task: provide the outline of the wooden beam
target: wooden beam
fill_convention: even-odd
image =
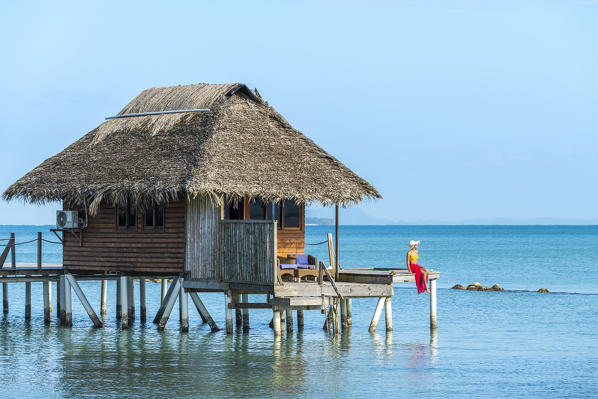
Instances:
[[[274,335],[276,336],[280,336],[281,334],[281,326],[280,311],[277,307],[273,307],[273,327]]]
[[[67,275],[62,275],[63,280],[64,294],[64,306],[65,310],[64,312],[65,316],[65,320],[64,325],[68,327],[72,327],[72,308],[71,289],[71,285],[66,276]]]
[[[65,275],[69,283],[72,287],[74,291],[93,323],[95,327],[101,328],[103,325],[97,316],[73,275],[69,273],[65,274]]]
[[[167,303],[166,302],[166,297],[172,296],[175,288],[175,287],[179,280],[179,277],[175,277],[172,281],[166,295],[162,301],[161,305],[153,320],[153,323],[158,324],[163,315],[166,308]]]
[[[51,319],[51,291],[50,293],[51,287],[51,282],[43,282],[43,288],[42,286],[43,292],[43,296],[44,318],[44,322],[46,325],[50,323]]]
[[[246,331],[250,329],[249,320],[249,308],[243,308],[242,311],[243,326],[243,330]],[[248,303],[248,294],[240,294],[241,298],[243,304]]]
[[[145,277],[140,277],[139,289],[140,317],[140,321],[143,323],[147,322],[146,321],[147,312],[146,305],[146,281]]]
[[[8,284],[4,282],[2,285],[3,293],[3,314],[6,315],[9,313],[9,309],[8,292]]]
[[[121,276],[119,279],[120,284],[118,285],[120,289],[119,290],[120,294],[121,306],[121,329],[125,330],[129,328],[128,304],[128,292],[127,294],[128,288],[127,277]]]
[[[31,318],[31,282],[26,282],[25,285],[25,320],[30,320]]]
[[[371,332],[375,332],[376,328],[384,306],[385,301],[385,297],[380,297],[377,304],[373,317],[371,321],[370,326],[368,331]]]
[[[208,324],[213,332],[219,331],[219,327],[216,324],[205,306],[199,297],[197,293],[193,292],[188,292],[199,313],[202,317]]]
[[[164,309],[160,317],[158,324],[158,330],[162,332],[165,328],[175,303],[180,293],[181,286],[179,278],[176,278],[176,282],[174,279],[163,302]]]
[[[386,331],[391,331],[393,330],[392,323],[392,311],[391,298],[386,296],[385,301],[385,313]]]
[[[101,297],[100,312],[101,316],[105,316],[106,314],[106,310],[107,290],[107,280],[103,279],[101,281]]]
[[[332,297],[338,296],[330,283],[324,282],[321,286],[317,284],[299,283],[291,283],[287,282],[282,286],[276,286],[275,291],[276,298],[291,297],[320,297],[320,301],[322,295]],[[343,298],[348,297],[358,298],[359,297],[382,297],[393,296],[394,292],[393,286],[388,284],[364,284],[342,283],[336,283],[337,287]]]
[[[225,299],[225,318],[226,334],[232,334],[233,332],[233,325],[232,310],[230,306],[232,302],[232,293],[229,289],[224,293]]]

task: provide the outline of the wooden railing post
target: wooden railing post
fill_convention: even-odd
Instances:
[[[16,269],[16,260],[15,247],[16,249],[15,242],[15,233],[11,233],[10,237],[11,255],[11,267],[12,269]]]
[[[43,233],[39,232],[37,234],[37,266],[38,270],[41,270],[42,268],[42,234]]]

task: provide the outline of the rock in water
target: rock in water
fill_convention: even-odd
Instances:
[[[501,285],[497,284],[496,284],[491,287],[491,290],[496,291],[504,291],[503,287]]]
[[[541,288],[536,292],[541,293],[549,293],[549,290],[545,288]]]
[[[467,289],[463,286],[464,285],[457,284],[453,286],[452,289],[463,290]]]
[[[479,291],[482,290],[482,287],[480,283],[475,283],[468,285],[466,289],[469,290]]]

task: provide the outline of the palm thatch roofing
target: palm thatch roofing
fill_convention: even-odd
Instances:
[[[69,204],[80,204],[85,200],[93,214],[103,204],[118,204],[131,197],[139,207],[154,202],[162,203],[197,195],[209,195],[215,199],[225,194],[230,198],[238,199],[244,196],[274,202],[287,199],[305,203],[319,202],[325,205],[336,203],[347,205],[358,203],[365,198],[381,198],[377,190],[294,128],[279,114],[263,100],[257,91],[253,92],[242,84],[197,84],[145,90],[123,108],[119,115],[177,110],[210,109],[204,112],[185,112],[109,119],[58,154],[48,159],[9,187],[2,196],[7,200],[21,198],[28,202],[64,201]]]

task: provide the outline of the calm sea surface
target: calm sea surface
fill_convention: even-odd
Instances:
[[[94,329],[77,299],[73,296],[73,329],[59,328],[55,322],[44,328],[40,283],[33,285],[32,321],[24,322],[24,285],[10,284],[10,314],[0,320],[0,397],[225,397],[244,398],[265,397],[298,398],[327,397],[409,397],[426,398],[449,397],[598,397],[598,226],[341,226],[341,266],[346,267],[403,267],[409,239],[421,239],[420,264],[441,272],[438,294],[438,329],[436,335],[429,334],[428,295],[418,295],[411,284],[399,286],[392,300],[394,333],[385,333],[383,319],[376,334],[367,331],[376,300],[353,300],[353,328],[336,339],[322,330],[323,316],[317,311],[305,312],[305,328],[276,340],[268,324],[272,313],[263,309],[251,311],[251,331],[227,336],[222,332],[212,334],[190,305],[190,333],[179,334],[178,316],[174,310],[166,332],[158,334],[154,324],[136,321],[131,331],[119,332],[114,317],[114,283],[110,282],[106,328]],[[48,226],[0,226],[0,239],[15,231],[18,243],[34,238],[37,231],[44,231],[44,237],[53,240]],[[202,294],[205,303],[219,325],[223,325],[224,311],[223,294]],[[501,284],[508,292],[473,292],[450,290],[451,285],[472,283]],[[331,226],[307,227],[307,242],[324,241]],[[148,313],[156,312],[159,301],[159,284],[148,283]],[[18,247],[17,262],[36,262],[34,243]],[[80,283],[96,310],[99,306],[99,283]],[[61,263],[60,245],[45,243],[44,260],[54,263]],[[307,250],[327,262],[326,246],[312,246]],[[550,289],[550,295],[533,292],[542,287]]]

